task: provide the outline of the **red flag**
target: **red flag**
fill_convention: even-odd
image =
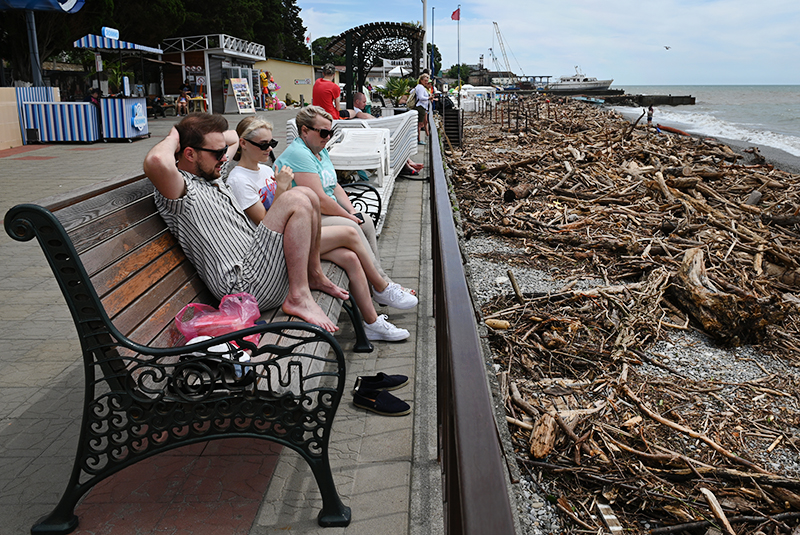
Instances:
[[[454,20],[460,20],[460,8],[459,8],[453,12],[451,16],[451,19]]]

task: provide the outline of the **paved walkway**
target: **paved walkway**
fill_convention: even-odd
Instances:
[[[413,311],[382,310],[394,323],[410,330],[413,337],[401,344],[377,343],[373,354],[347,354],[349,388],[356,376],[381,371],[407,374],[412,384],[395,393],[413,405],[412,416],[396,418],[382,417],[356,408],[348,394],[338,412],[331,439],[333,475],[344,503],[352,508],[352,524],[346,528],[319,528],[315,522],[321,501],[309,469],[297,454],[262,440],[222,440],[186,447],[146,460],[105,480],[89,492],[77,509],[81,522],[75,533],[94,534],[265,534],[270,533],[429,534],[442,533],[441,480],[436,456],[435,353],[433,335],[428,182],[398,180],[380,242],[385,269],[402,285],[419,289],[420,305]],[[36,242],[17,243],[2,232],[0,246],[0,345],[0,535],[24,533],[55,506],[69,478],[82,410],[83,377],[80,349],[69,312]],[[144,154],[168,132],[176,118],[150,120],[151,139],[86,145],[35,145],[0,152],[0,216],[16,203],[29,202],[113,178],[140,173]],[[275,139],[285,140],[285,122],[296,112],[287,110],[265,114],[275,125]],[[355,337],[349,327],[336,334],[346,351]],[[241,116],[228,115],[232,128]],[[424,150],[416,158],[423,162]]]

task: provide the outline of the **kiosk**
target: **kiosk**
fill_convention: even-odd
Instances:
[[[100,99],[99,116],[100,121],[98,127],[101,136],[106,139],[126,139],[130,140],[150,136],[148,127],[146,101],[144,97],[132,98],[127,95],[123,97]],[[123,41],[118,39],[118,33],[108,28],[103,28],[103,36],[89,34],[74,42],[74,47],[91,49],[97,51],[117,51],[121,54],[125,51],[154,54],[160,54],[164,52],[160,49]],[[142,85],[147,86],[146,81]]]

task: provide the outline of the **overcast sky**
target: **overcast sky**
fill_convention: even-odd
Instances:
[[[614,78],[614,87],[630,85],[800,84],[800,0],[618,0],[569,0],[539,3],[529,0],[474,0],[461,3],[460,63],[477,64],[482,53],[486,67],[495,70],[489,49],[493,48],[502,68],[503,61],[492,22],[498,22],[512,71],[518,74],[559,76],[573,73],[576,65],[587,75],[603,79]],[[372,22],[423,21],[422,0],[298,0],[300,15],[313,38],[337,35],[351,28]],[[428,0],[428,28],[441,52],[445,69],[458,62],[457,23],[450,18],[459,3]],[[435,20],[432,25],[431,10],[435,7]]]

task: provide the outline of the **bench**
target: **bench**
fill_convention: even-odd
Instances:
[[[265,438],[295,450],[308,462],[319,486],[323,504],[317,520],[321,526],[348,526],[351,510],[342,504],[333,481],[328,455],[331,427],[345,387],[345,363],[342,349],[334,337],[317,326],[286,316],[279,308],[262,314],[263,324],[187,347],[173,317],[188,303],[217,304],[155,209],[152,183],[143,175],[134,178],[114,179],[40,205],[26,204],[13,207],[5,216],[5,230],[15,241],[37,239],[51,267],[73,317],[82,348],[85,377],[84,409],[76,458],[67,488],[55,509],[32,528],[35,533],[69,533],[79,524],[74,509],[80,498],[99,481],[150,456],[193,443],[231,437]],[[348,312],[356,333],[355,352],[368,352],[373,349],[364,332],[361,315],[352,298],[345,303],[319,291],[314,298],[335,323],[343,307]],[[227,356],[209,348],[231,340],[251,352],[251,360],[240,368]],[[328,277],[341,286],[348,284],[345,272],[333,264],[323,263]],[[255,334],[261,336],[257,345],[243,338]]]

